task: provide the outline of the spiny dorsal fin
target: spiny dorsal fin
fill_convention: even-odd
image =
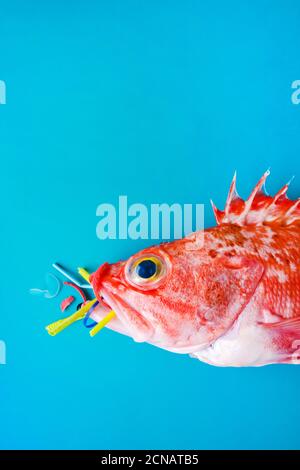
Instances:
[[[211,201],[216,220],[218,225],[228,223],[236,224],[241,226],[248,225],[272,224],[285,226],[294,224],[300,226],[300,198],[296,200],[290,200],[287,196],[287,192],[291,181],[281,188],[273,198],[266,193],[265,186],[266,180],[271,173],[268,169],[263,175],[256,185],[246,201],[240,198],[236,189],[236,172],[234,175],[229,191],[224,211],[218,210],[212,201]]]

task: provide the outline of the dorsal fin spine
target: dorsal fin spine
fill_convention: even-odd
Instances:
[[[292,223],[296,220],[300,218],[300,215],[295,214],[296,210],[300,207],[300,198],[298,198],[294,203],[287,211],[285,215],[286,226]]]
[[[240,221],[242,225],[244,224],[242,223],[246,221],[246,218],[250,211],[254,200],[257,195],[261,192],[262,192],[262,188],[267,178],[270,174],[270,170],[267,170],[258,182],[256,186],[254,188],[247,200],[246,200],[244,209],[238,221],[239,223]]]
[[[212,199],[210,200],[215,217],[217,223],[219,226],[222,222],[223,214],[223,212],[218,209],[215,205]]]
[[[233,177],[228,194],[224,211],[219,210],[211,201],[217,224],[230,223],[242,226],[247,225],[274,224],[272,225],[289,225],[293,223],[300,224],[300,198],[292,202],[287,196],[287,192],[290,184],[293,178],[277,192],[273,198],[266,193],[265,186],[266,180],[270,174],[270,170],[267,170],[260,179],[256,185],[248,198],[245,202],[239,196],[236,190],[236,171]]]
[[[237,198],[239,198],[236,188],[236,175],[237,177],[236,171],[235,171],[229,191],[226,202],[225,209],[225,215],[227,216],[230,212],[231,205],[233,200]]]

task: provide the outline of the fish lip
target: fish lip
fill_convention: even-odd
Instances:
[[[105,303],[112,310],[116,313],[116,317],[121,323],[125,330],[127,335],[133,338],[137,342],[142,342],[149,341],[153,334],[153,328],[151,324],[138,312],[127,302],[115,295],[111,295],[107,288],[102,287],[100,292],[100,296],[102,296]],[[133,325],[126,317],[126,315],[124,315],[120,306],[120,301],[129,309],[134,312],[139,316],[143,318],[143,320],[147,325],[148,334],[142,333],[137,329]]]

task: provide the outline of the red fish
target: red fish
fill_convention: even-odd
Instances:
[[[187,354],[207,363],[220,366],[258,366],[275,363],[298,363],[300,357],[300,199],[293,201],[287,198],[288,183],[273,198],[265,193],[264,184],[270,172],[266,171],[246,201],[242,200],[236,192],[236,177],[232,181],[224,212],[212,205],[218,226],[194,233],[181,240],[161,244],[141,251],[127,260],[112,264],[104,263],[91,277],[91,284],[100,303],[92,317],[99,322],[108,310],[113,309],[116,315],[107,326],[112,329],[130,336],[136,341],[144,341],[173,352]]]

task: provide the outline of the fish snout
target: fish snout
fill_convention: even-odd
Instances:
[[[117,278],[119,283],[119,278],[122,278],[122,270],[125,262],[121,262],[110,264],[106,262],[101,265],[91,276],[90,281],[97,297],[100,292],[104,282],[114,283]]]
[[[101,288],[101,283],[102,285],[103,280],[108,273],[110,269],[111,265],[109,263],[105,262],[92,274],[90,280],[93,287],[93,289],[96,295],[100,292]]]

